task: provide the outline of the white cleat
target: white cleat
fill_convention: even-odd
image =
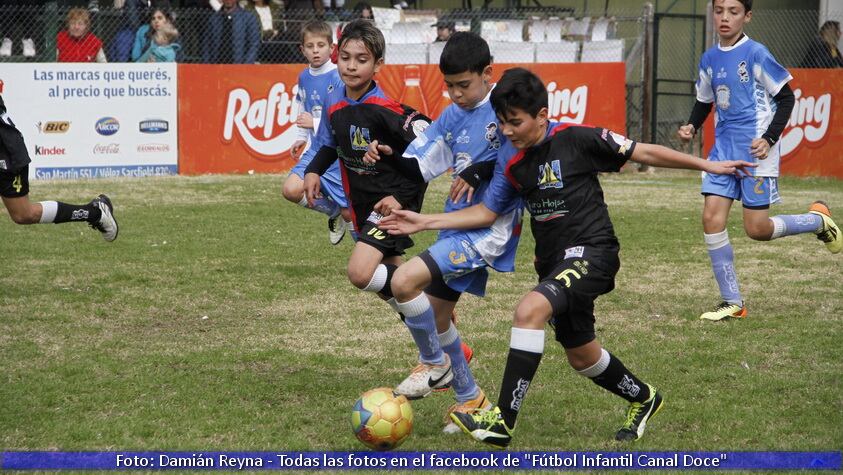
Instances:
[[[111,201],[106,195],[101,194],[91,202],[92,204],[101,210],[101,216],[99,221],[88,224],[93,228],[101,232],[105,240],[109,242],[114,241],[117,237],[119,229],[118,224],[113,215],[113,207]]]
[[[406,397],[411,400],[418,399],[428,396],[434,389],[443,387],[450,383],[453,378],[453,373],[449,356],[444,353],[445,361],[442,365],[434,365],[421,363],[414,368],[409,376],[395,388],[395,392]]]
[[[341,242],[348,228],[348,223],[343,219],[341,213],[336,216],[328,219],[329,238],[332,245],[336,245]]]

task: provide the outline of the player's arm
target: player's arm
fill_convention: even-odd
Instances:
[[[695,85],[697,95],[696,100],[687,123],[679,128],[678,135],[681,140],[686,142],[691,140],[703,124],[710,113],[714,102],[714,97],[711,82],[711,78],[705,63],[706,59],[705,56],[701,61],[699,69],[699,76]]]
[[[391,215],[383,218],[377,226],[391,234],[413,234],[425,230],[462,229],[486,228],[493,224],[498,215],[481,203],[473,206],[449,213],[427,214],[421,214],[406,210],[393,210]]]
[[[642,143],[636,143],[629,158],[633,161],[657,167],[697,170],[715,174],[735,174],[742,172],[747,175],[747,169],[756,165],[749,162],[739,160],[727,161],[709,161],[659,145]]]

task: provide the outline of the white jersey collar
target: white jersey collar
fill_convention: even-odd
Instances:
[[[322,65],[318,68],[315,68],[308,66],[311,75],[318,76],[329,72],[333,70],[338,66],[329,60]]]
[[[728,46],[724,47],[718,43],[718,49],[725,52],[730,51],[737,48],[742,45],[750,39],[746,34],[742,34],[742,38],[736,43],[732,46]]]

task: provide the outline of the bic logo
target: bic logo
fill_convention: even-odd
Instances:
[[[62,134],[68,132],[70,125],[70,121],[49,121],[43,123],[39,122],[37,125],[40,132],[48,134]]]
[[[373,237],[378,240],[382,240],[386,238],[386,233],[376,228],[373,228],[368,231],[368,235]]]

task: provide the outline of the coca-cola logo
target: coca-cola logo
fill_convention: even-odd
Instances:
[[[557,89],[557,83],[551,80],[546,87],[548,94],[548,114],[550,119],[555,121],[582,124],[584,120],[586,112],[588,99],[588,86],[584,85],[572,89]]]
[[[247,148],[259,156],[275,157],[290,148],[296,137],[296,130],[292,126],[298,113],[298,105],[294,99],[298,90],[297,84],[289,92],[285,83],[280,82],[272,85],[265,98],[254,100],[246,89],[238,88],[231,90],[228,95],[223,131],[223,142],[228,143],[234,139],[235,133]]]
[[[171,147],[167,144],[149,143],[151,144],[142,144],[137,146],[137,151],[143,153],[156,153],[169,152]]]
[[[96,144],[93,149],[94,154],[119,154],[119,144],[115,143],[111,143],[109,144]]]
[[[780,140],[781,148],[781,155],[784,156],[796,150],[804,143],[810,146],[822,144],[830,127],[832,104],[832,96],[829,92],[818,96],[802,96],[802,89],[795,89],[794,94],[796,101],[787,126]]]

